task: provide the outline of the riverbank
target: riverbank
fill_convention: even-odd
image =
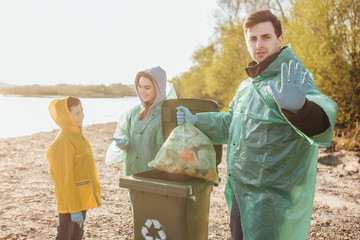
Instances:
[[[48,165],[45,154],[46,150],[58,133],[58,129],[48,132],[38,133],[24,137],[0,139],[0,164],[1,168],[0,183],[0,239],[52,239],[56,236],[57,216],[53,184],[48,173]],[[317,182],[315,200],[311,226],[308,239],[360,239],[360,190],[359,179],[360,153],[342,150],[337,152],[327,152],[320,148]],[[109,166],[105,164],[105,155],[109,142],[108,138],[112,136],[115,128],[115,123],[89,125],[84,128],[84,135],[89,139],[96,162],[102,189],[103,206],[96,209],[89,210],[85,224],[85,239],[133,239],[133,226],[131,212],[126,190],[118,187],[121,165],[115,164]],[[230,235],[228,211],[223,193],[226,179],[226,162],[224,158],[219,167],[219,175],[223,180],[218,187],[214,187],[211,197],[209,232],[209,239],[218,240],[229,239]]]

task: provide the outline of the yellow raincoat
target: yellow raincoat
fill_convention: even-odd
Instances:
[[[56,99],[51,102],[49,108],[50,114],[53,119],[61,129],[61,131],[54,141],[49,147],[47,151],[47,156],[51,177],[55,185],[55,196],[59,213],[73,213],[101,206],[100,184],[94,159],[88,140],[82,134],[82,129],[78,127],[72,117],[67,105],[67,98],[62,99]]]

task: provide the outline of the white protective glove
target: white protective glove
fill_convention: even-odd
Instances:
[[[193,125],[195,125],[197,119],[196,115],[191,114],[191,113],[188,108],[181,106],[180,106],[175,109],[179,110],[177,112],[177,121],[178,125],[180,125],[184,123],[186,117],[186,120]]]
[[[71,216],[71,220],[74,222],[78,223],[80,227],[81,228],[82,228],[84,221],[84,220],[82,212],[75,212],[77,213],[72,213]]]
[[[289,75],[286,67],[288,67],[286,63],[282,63],[281,74],[281,88],[279,93],[274,82],[272,81],[268,82],[271,89],[275,100],[280,107],[289,111],[296,113],[304,106],[306,98],[306,94],[309,77],[309,73],[307,71],[304,75],[303,80],[301,82],[302,64],[297,62],[295,70],[295,61],[291,60],[289,64]]]

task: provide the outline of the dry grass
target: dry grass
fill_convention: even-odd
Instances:
[[[342,129],[336,128],[334,132],[332,148],[333,150],[338,151],[342,149],[347,150],[356,151],[360,151],[360,126],[358,123],[355,128],[350,130],[346,129]]]

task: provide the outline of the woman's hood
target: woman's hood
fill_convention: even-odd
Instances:
[[[79,131],[82,129],[77,126],[77,125],[72,116],[69,110],[67,105],[67,101],[68,97],[61,99],[56,99],[52,100],[49,106],[49,110],[51,118],[53,119],[58,126],[62,129],[75,131]]]
[[[139,96],[142,106],[145,107],[145,105],[141,98],[139,93],[138,90],[139,79],[143,76],[151,79],[153,82],[156,88],[156,97],[153,104],[149,108],[153,108],[158,104],[165,99],[166,95],[166,73],[161,67],[157,66],[157,67],[152,68],[142,71],[141,71],[136,75],[135,82],[135,88],[138,96]]]

